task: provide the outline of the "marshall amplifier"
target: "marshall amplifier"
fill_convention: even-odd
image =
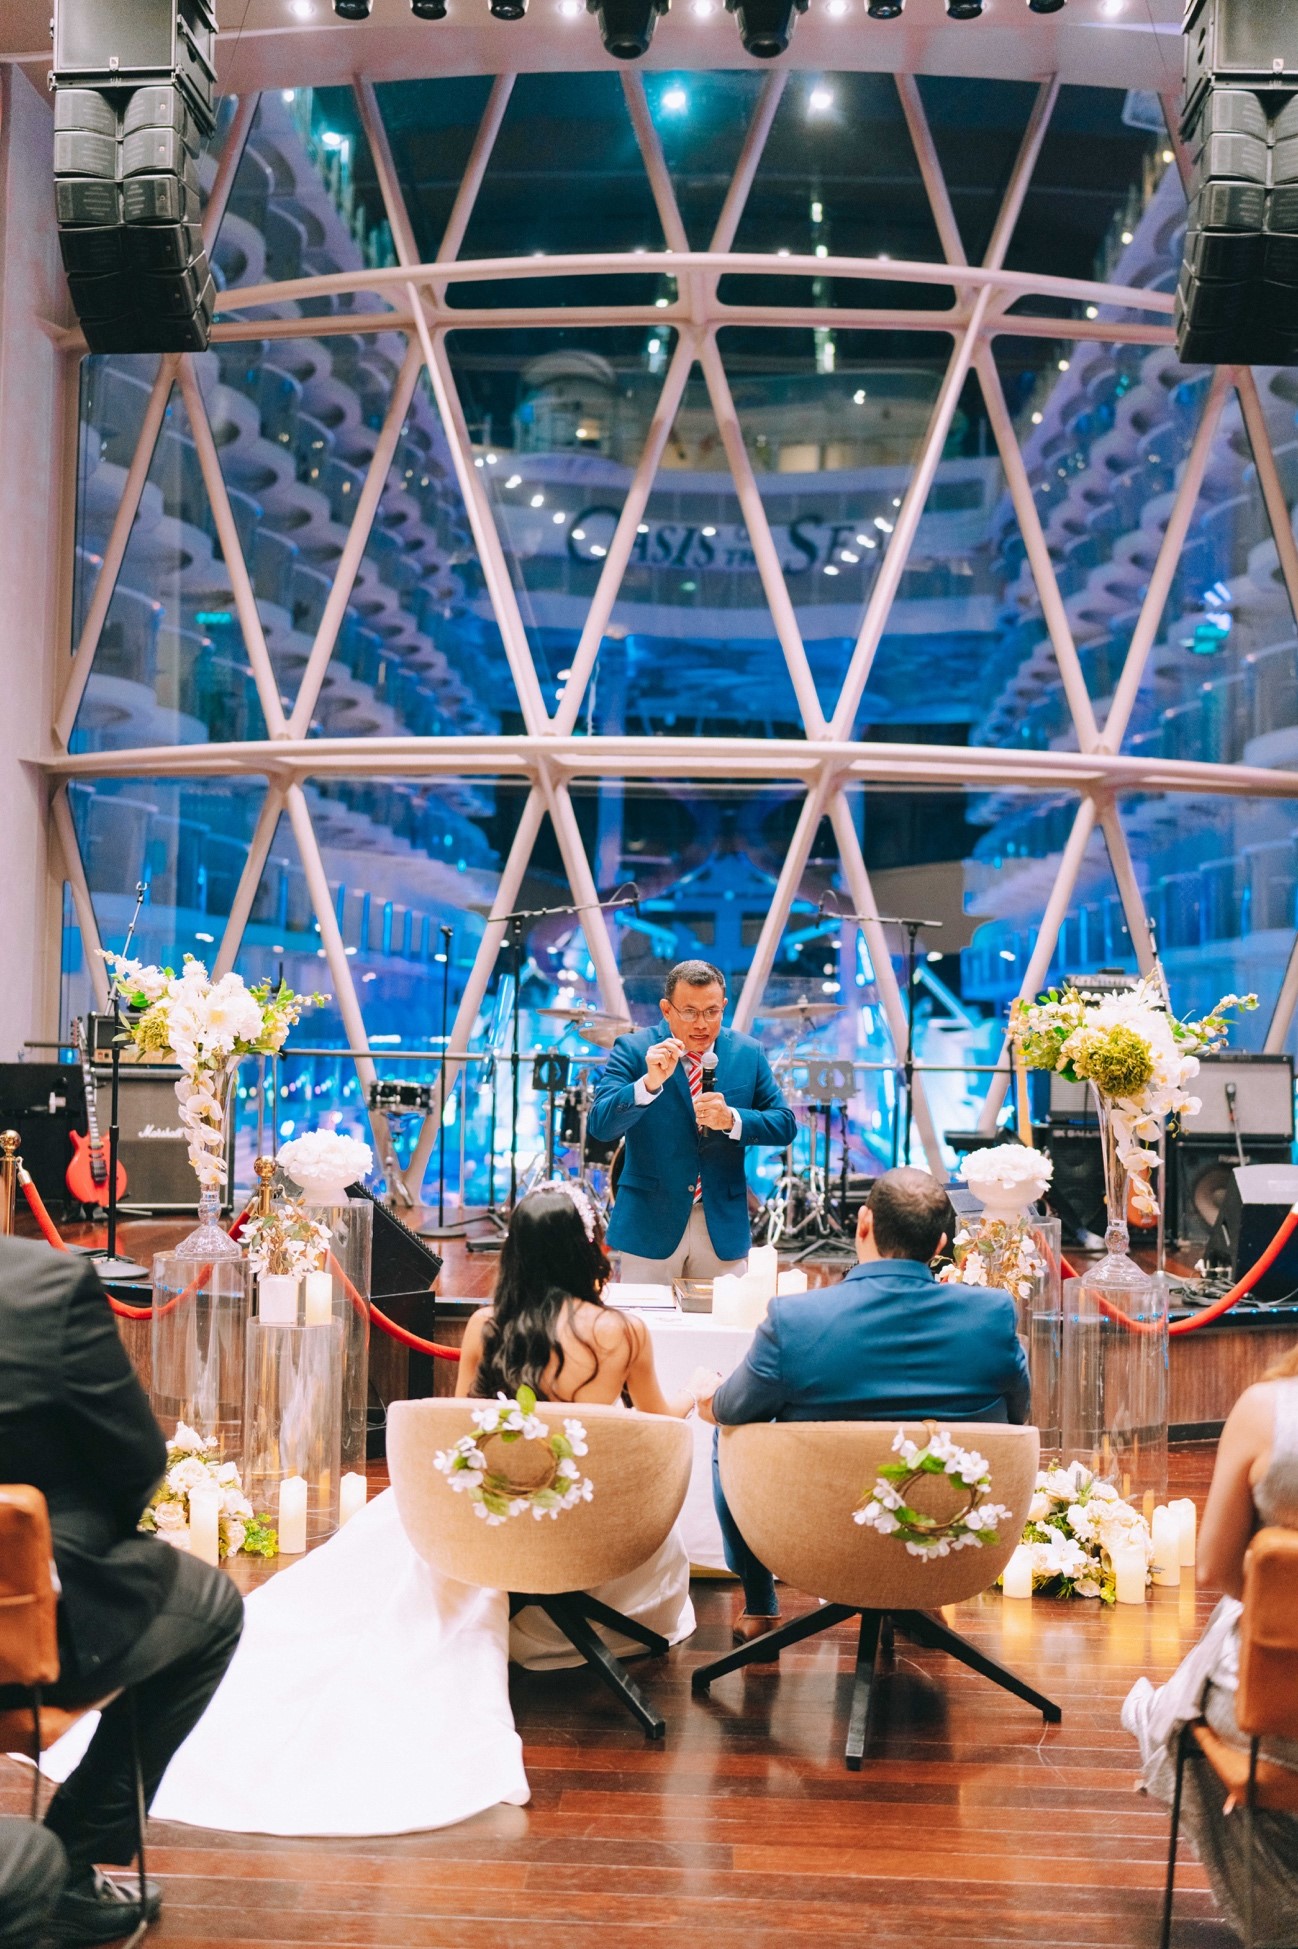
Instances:
[[[122,1210],[157,1214],[196,1212],[198,1192],[174,1088],[180,1069],[133,1064],[122,1064],[119,1080],[119,1160],[128,1177]],[[98,1066],[93,1070],[100,1126],[106,1141],[111,1107],[111,1070]],[[230,1205],[233,1174],[233,1128],[229,1133],[226,1205]]]

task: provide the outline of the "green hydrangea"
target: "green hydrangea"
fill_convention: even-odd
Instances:
[[[1135,1097],[1148,1085],[1154,1074],[1154,1061],[1149,1043],[1134,1030],[1121,1024],[1103,1031],[1085,1035],[1071,1058],[1078,1079],[1092,1081],[1103,1096],[1111,1100]]]

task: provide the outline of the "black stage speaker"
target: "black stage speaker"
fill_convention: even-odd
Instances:
[[[54,0],[54,31],[55,190],[61,252],[74,305],[91,352],[181,352],[207,349],[216,292],[201,238],[197,159],[202,140],[215,128],[214,0]]]
[[[129,1213],[185,1213],[197,1210],[198,1187],[188,1156],[187,1142],[174,1087],[180,1072],[179,1068],[123,1063],[119,1071],[119,1161],[127,1175],[127,1186],[120,1207]],[[111,1107],[111,1069],[96,1064],[93,1070],[99,1125],[106,1143]],[[230,1208],[234,1133],[231,1118],[227,1160],[226,1209]]]
[[[80,1068],[75,1063],[0,1063],[0,1130],[17,1129],[21,1140],[20,1154],[44,1203],[56,1219],[66,1217],[73,1205],[66,1188],[65,1175],[72,1153],[69,1132],[86,1130],[85,1088]]]
[[[1106,1227],[1106,1212],[1103,1162],[1097,1129],[1093,1120],[1089,1130],[1052,1121],[1044,1147],[1055,1164],[1048,1202],[1060,1219],[1066,1242],[1081,1243],[1083,1234],[1102,1238]]]
[[[1183,1117],[1169,1139],[1169,1232],[1182,1247],[1203,1246],[1214,1227],[1242,1148],[1246,1165],[1281,1166],[1290,1163],[1294,1133],[1294,1087],[1292,1058],[1286,1054],[1269,1055],[1222,1052],[1201,1057],[1200,1073],[1189,1085],[1203,1106],[1196,1115]]]
[[[1205,1254],[1210,1264],[1227,1266],[1234,1281],[1247,1272],[1269,1245],[1291,1207],[1298,1201],[1298,1166],[1259,1164],[1234,1168]],[[1298,1235],[1294,1236],[1265,1275],[1260,1279],[1250,1295],[1254,1301],[1277,1302],[1298,1293]]]
[[[1184,260],[1176,292],[1177,355],[1185,362],[1298,363],[1298,9],[1268,0],[1191,0],[1185,23],[1185,107],[1180,130],[1191,152],[1193,168]]]
[[[437,1297],[432,1287],[442,1268],[442,1258],[421,1238],[406,1226],[360,1182],[348,1186],[349,1196],[368,1199],[373,1207],[371,1298],[385,1314],[408,1331],[427,1339],[435,1339]],[[435,1357],[409,1350],[406,1371],[406,1399],[429,1398],[435,1391]],[[387,1401],[371,1407],[367,1436],[367,1455],[372,1459],[385,1455]],[[372,1379],[372,1391],[379,1392]]]

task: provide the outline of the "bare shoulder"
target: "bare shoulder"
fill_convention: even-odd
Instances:
[[[470,1317],[465,1328],[463,1344],[467,1346],[480,1346],[486,1326],[493,1317],[493,1309],[489,1306],[479,1307]]]

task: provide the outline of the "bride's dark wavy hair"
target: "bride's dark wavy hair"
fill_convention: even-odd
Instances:
[[[564,1192],[540,1188],[516,1205],[502,1249],[492,1314],[484,1330],[482,1356],[472,1392],[490,1398],[501,1392],[512,1395],[524,1384],[542,1398],[542,1379],[554,1359],[560,1372],[565,1356],[556,1331],[561,1318],[577,1301],[599,1305],[611,1270],[603,1245],[603,1230],[596,1214],[594,1239],[588,1238],[580,1211]]]

